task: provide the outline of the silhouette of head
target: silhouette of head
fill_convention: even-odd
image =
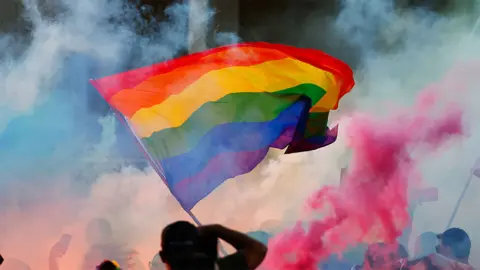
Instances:
[[[204,269],[212,269],[215,261],[215,257],[207,255],[208,252],[202,244],[201,237],[197,228],[191,223],[184,221],[177,221],[164,228],[162,235],[161,251],[159,253],[162,260],[166,265],[168,269],[176,270],[177,269],[195,269],[199,270]]]
[[[97,265],[97,270],[120,270],[120,267],[117,262],[109,260],[104,260],[98,267]]]
[[[437,244],[438,240],[436,234],[432,232],[425,232],[418,236],[415,242],[414,253],[415,257],[420,258],[418,257],[422,257],[435,253],[435,248]]]
[[[439,253],[452,259],[459,260],[468,260],[470,254],[471,246],[471,241],[468,234],[463,230],[459,228],[450,228],[443,233],[437,236],[440,241],[440,246],[439,244],[437,248]]]
[[[86,233],[87,241],[90,245],[107,243],[111,241],[112,235],[112,230],[109,221],[103,218],[98,218],[91,220],[87,226]]]

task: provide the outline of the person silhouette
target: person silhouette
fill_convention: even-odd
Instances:
[[[90,246],[84,258],[82,269],[88,270],[95,269],[98,264],[106,259],[111,260],[116,260],[122,269],[144,270],[145,268],[138,257],[138,253],[125,245],[115,241],[110,222],[103,218],[97,218],[92,220],[91,220],[87,226],[86,234],[87,242]]]

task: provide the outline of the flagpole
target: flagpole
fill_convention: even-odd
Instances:
[[[474,171],[475,167],[479,164],[480,159],[477,159],[477,160],[466,183],[462,192],[456,204],[453,212],[447,224],[446,230],[447,229],[449,229],[452,224],[455,217],[462,202],[467,190],[471,183],[474,176]],[[468,40],[471,40],[474,36],[477,29],[480,25],[480,15],[479,15],[476,20],[474,25],[468,36]],[[458,51],[462,48],[461,47],[465,42],[460,41],[458,45],[457,51]]]
[[[163,172],[159,166],[151,157],[149,153],[148,153],[139,139],[133,131],[130,126],[126,119],[117,111],[112,108],[112,110],[119,121],[127,127],[127,128],[135,138],[135,140],[137,144],[140,148],[147,159],[147,160],[151,166],[154,170],[160,177],[166,186],[170,189],[167,183],[166,182],[165,176]],[[187,213],[197,226],[202,226],[202,224],[197,217],[193,214],[191,210],[186,210],[184,209],[186,213]],[[225,256],[229,255],[228,254],[225,249],[221,243],[219,243],[219,248],[221,253]]]
[[[464,187],[462,192],[456,204],[453,212],[447,224],[446,230],[447,228],[448,230],[451,226],[460,206],[467,191],[472,181],[474,175],[473,172],[472,172]]]
[[[192,210],[189,210],[185,212],[187,212],[187,213],[191,218],[194,222],[195,224],[196,222],[197,226],[203,226],[201,222],[199,220],[191,211]]]
[[[473,178],[473,174],[470,174],[470,176],[464,187],[464,188],[457,202],[453,212],[447,225],[447,227],[446,229],[450,228],[461,204],[461,202],[462,202],[467,190],[471,183]]]
[[[130,133],[134,136],[135,140],[135,142],[141,150],[150,165],[159,176],[170,191],[171,192],[170,188],[166,182],[166,178],[163,172],[159,166],[152,158],[143,145],[140,140],[137,136],[133,131],[130,125],[123,115],[115,109],[111,108],[110,112],[111,111],[119,121],[121,123],[125,126]],[[198,226],[202,226],[202,225],[198,218],[189,210],[188,211],[184,209],[187,213],[197,225]],[[93,79],[89,81],[95,86],[95,87],[100,88],[100,86],[96,84],[94,80]]]

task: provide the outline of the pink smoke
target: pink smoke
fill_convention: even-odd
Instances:
[[[409,222],[408,205],[408,185],[416,185],[420,183],[421,177],[417,167],[418,160],[426,153],[431,153],[446,143],[449,139],[463,135],[462,110],[453,103],[440,109],[438,97],[430,87],[409,110],[382,118],[365,115],[355,115],[347,128],[347,143],[353,151],[353,158],[348,171],[340,187],[327,186],[314,193],[307,204],[307,210],[323,214],[322,218],[306,224],[299,221],[293,229],[284,232],[276,237],[270,242],[268,255],[264,264],[266,268],[278,270],[316,270],[318,263],[332,254],[339,253],[347,248],[360,243],[383,242],[390,243],[395,242]]]

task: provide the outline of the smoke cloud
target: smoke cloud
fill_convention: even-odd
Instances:
[[[79,264],[86,249],[85,226],[91,218],[104,216],[112,222],[116,238],[138,250],[145,265],[158,249],[160,232],[163,226],[177,219],[189,219],[154,172],[145,163],[133,140],[109,112],[109,108],[88,83],[89,79],[171,58],[187,50],[189,9],[184,5],[172,5],[166,10],[166,21],[145,23],[135,9],[118,1],[64,1],[24,2],[25,30],[7,32],[0,40],[0,167],[0,249],[5,258],[19,258],[34,268],[46,269],[49,250],[64,232],[73,235],[70,248],[60,262],[62,268]],[[349,163],[351,154],[346,137],[349,118],[352,114],[383,115],[409,108],[421,90],[433,83],[440,100],[461,103],[464,124],[468,133],[464,139],[444,145],[418,164],[426,184],[440,188],[439,201],[422,204],[414,215],[414,236],[428,230],[439,232],[444,229],[477,155],[480,138],[477,116],[480,112],[476,102],[478,98],[478,47],[480,40],[472,30],[476,16],[476,8],[468,8],[469,12],[436,13],[424,8],[400,8],[391,1],[345,1],[341,2],[338,14],[323,18],[308,16],[298,25],[283,28],[287,35],[298,41],[294,45],[306,45],[324,50],[353,64],[357,75],[357,86],[342,102],[339,111],[332,115],[332,121],[340,123],[340,138],[334,145],[309,153],[282,156],[280,151],[272,151],[267,160],[251,173],[226,182],[198,205],[193,211],[204,223],[221,223],[243,231],[262,229],[277,232],[292,227],[297,220],[307,220],[311,218],[303,209],[304,204],[314,191],[325,185],[338,185],[340,170]],[[479,249],[480,236],[475,230],[480,221],[474,214],[480,185],[474,180],[453,224],[466,229],[471,235],[473,242],[473,264]],[[219,35],[219,44],[236,42],[239,38],[228,33]],[[278,27],[266,21],[261,29]],[[328,42],[328,36],[334,37],[334,44]],[[46,15],[45,8],[56,11]],[[213,13],[209,13],[203,20],[209,20]]]
[[[156,217],[168,221],[172,220],[165,213],[163,198],[168,196],[166,190],[150,170],[143,171],[145,160],[137,160],[142,156],[126,131],[120,127],[110,113],[108,107],[88,82],[90,78],[108,75],[126,69],[172,58],[186,49],[188,10],[187,5],[172,5],[166,9],[166,19],[160,23],[144,21],[134,7],[119,1],[51,1],[47,2],[25,1],[21,22],[25,27],[19,31],[9,31],[2,35],[0,89],[0,153],[1,197],[0,247],[5,258],[19,258],[34,268],[46,269],[49,250],[63,233],[73,234],[71,246],[61,265],[78,265],[86,249],[84,226],[90,219],[101,216],[111,217],[111,222],[123,226],[114,226],[115,233],[123,236],[119,240],[135,246],[150,236],[133,234],[140,229],[134,224],[148,224],[147,227],[155,228],[152,234],[158,234],[162,224]],[[153,254],[157,242],[150,245],[147,254]],[[145,190],[157,190],[156,194],[145,195]],[[140,208],[142,216],[134,217],[138,209],[133,208]],[[156,221],[146,222],[153,215]]]

